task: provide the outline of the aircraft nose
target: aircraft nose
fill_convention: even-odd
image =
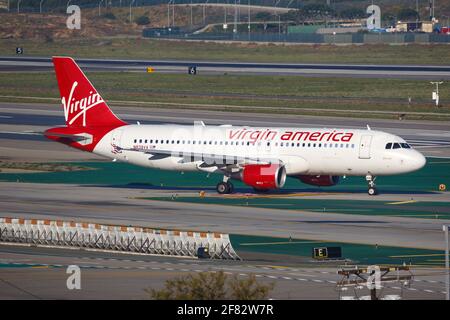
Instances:
[[[419,152],[414,150],[415,152],[415,154],[413,158],[411,159],[413,170],[418,170],[424,167],[426,163],[426,158]]]

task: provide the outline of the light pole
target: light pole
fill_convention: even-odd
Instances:
[[[167,20],[168,22],[167,26],[169,29],[170,25],[170,5],[172,1],[173,0],[169,0],[167,7]]]
[[[20,13],[20,6],[21,0],[18,0],[17,3],[17,13]]]
[[[46,0],[41,0],[40,3],[40,14],[42,14],[42,10],[43,2]]]
[[[99,17],[101,14],[101,4],[102,4],[104,0],[100,0],[98,6],[98,13]],[[70,3],[70,0],[69,1]]]
[[[190,2],[191,6],[190,4],[190,25],[192,29],[193,26],[193,7],[192,0]]]
[[[436,106],[437,108],[439,105],[439,85],[444,83],[441,81],[439,82],[429,82],[433,85],[436,85],[436,91],[434,91],[432,95],[432,99],[435,100]]]
[[[235,5],[234,16],[234,24],[233,33],[237,33],[237,17],[238,13],[237,6],[237,0],[235,0],[234,5]]]
[[[203,6],[203,22],[206,26],[206,4],[208,4],[209,0],[206,0],[206,1]]]
[[[251,38],[251,12],[250,5],[251,7],[251,3],[250,1],[252,0],[248,0],[248,31],[249,41]]]
[[[445,264],[446,274],[445,272],[446,278],[445,282],[446,284],[446,300],[450,300],[450,280],[449,251],[449,225],[445,225],[443,226],[443,230],[445,233],[445,244],[446,242],[445,251]]]
[[[228,25],[227,24],[227,7],[225,3],[224,4],[224,26]]]
[[[132,0],[130,3],[129,14],[129,19],[131,25],[132,22],[132,7],[135,1],[136,0]]]

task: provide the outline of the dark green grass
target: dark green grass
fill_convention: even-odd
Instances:
[[[317,247],[340,246],[342,249],[343,258],[352,260],[355,264],[370,265],[374,264],[381,265],[399,265],[408,264],[417,265],[444,266],[444,254],[442,251],[411,248],[405,248],[386,246],[342,243],[283,238],[264,237],[260,236],[234,235],[229,235],[234,249],[238,252],[251,252],[266,253],[290,255],[306,257],[312,257],[312,248]]]
[[[216,174],[209,175],[201,172],[188,172],[166,171],[141,167],[125,163],[111,162],[79,162],[71,165],[93,168],[97,170],[90,170],[71,172],[19,173],[21,174],[5,173],[0,173],[0,181],[17,181],[39,183],[64,183],[87,184],[97,184],[117,186],[139,184],[150,187],[189,188],[196,188],[200,190],[204,188],[215,188],[216,183],[221,180],[221,176]],[[428,192],[437,191],[440,184],[450,185],[450,159],[428,158],[426,166],[420,170],[412,173],[394,176],[378,177],[377,184],[382,192]],[[367,186],[363,177],[348,177],[335,186],[323,188],[305,185],[295,178],[288,178],[284,189],[292,192],[301,191],[360,192],[365,192]],[[252,189],[246,186],[240,181],[235,181],[235,186],[242,192],[251,192]]]
[[[88,39],[72,38],[70,39],[56,39],[50,43],[40,40],[8,39],[0,40],[0,55],[15,55],[15,47],[23,47],[26,55],[38,56],[66,55],[81,58],[112,58],[135,59],[169,59],[231,61],[273,62],[322,63],[339,63],[394,64],[447,65],[450,54],[449,46],[445,44],[421,45],[414,44],[406,45],[352,45],[346,46],[324,45],[264,45],[252,43],[239,44],[241,43],[228,44],[184,41],[171,41],[131,38]]]
[[[92,72],[87,75],[105,99],[111,101],[112,106],[122,103],[116,101],[143,102],[142,107],[163,106],[173,108],[179,104],[184,108],[201,108],[211,110],[231,110],[253,112],[279,112],[280,108],[285,108],[283,112],[302,113],[312,112],[308,109],[330,110],[328,109],[367,111],[362,115],[370,117],[375,116],[371,111],[391,112],[394,114],[415,112],[434,113],[446,115],[450,115],[450,91],[442,87],[441,100],[444,105],[440,108],[433,107],[430,97],[431,87],[429,82],[420,80],[380,79],[324,78],[308,78],[296,76],[202,75],[193,76],[178,74],[111,72]],[[54,98],[56,104],[59,94],[54,73],[46,73],[5,73],[0,78],[0,96]],[[4,101],[25,101],[21,99],[0,97]],[[408,97],[412,98],[412,103],[408,106]],[[25,95],[22,88],[27,88]],[[341,112],[341,116],[349,115]]]
[[[213,191],[217,182],[221,180],[221,176],[214,174],[209,176],[205,173],[165,171],[140,167],[123,163],[101,162],[85,162],[72,164],[97,169],[72,172],[18,173],[0,173],[0,181],[13,181],[37,183],[64,183],[139,188],[160,188],[173,190],[174,195],[178,190],[188,189]],[[290,197],[248,198],[209,197],[201,198],[197,197],[177,198],[173,200],[166,198],[151,198],[155,200],[181,201],[202,203],[275,208],[284,209],[298,209],[324,213],[331,212],[355,214],[402,216],[408,216],[420,218],[450,218],[450,205],[446,202],[417,202],[401,204],[390,204],[386,201],[362,201],[294,199]],[[450,186],[450,161],[446,159],[429,158],[427,164],[422,170],[409,174],[386,177],[379,177],[377,181],[379,189],[382,193],[401,193],[420,194],[438,191],[439,184]],[[314,187],[302,184],[298,179],[288,178],[286,186],[275,194],[284,195],[299,192],[336,192],[365,193],[367,187],[363,177],[348,177],[336,186],[325,188]],[[238,181],[234,181],[238,193],[254,192],[251,188]]]

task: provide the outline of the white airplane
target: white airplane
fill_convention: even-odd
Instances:
[[[298,179],[304,183],[319,186],[331,186],[337,184],[341,176],[362,176],[366,178],[369,196],[377,194],[374,180],[377,176],[401,174],[421,169],[426,163],[426,158],[398,136],[380,131],[347,129],[246,127],[226,125],[218,126],[208,126],[200,121],[191,126],[170,124],[156,125],[129,124],[117,118],[71,57],[54,57],[53,61],[62,101],[66,123],[65,127],[52,128],[45,131],[46,137],[74,148],[90,152],[115,160],[151,168],[182,171],[198,171],[223,174],[223,180],[216,185],[217,192],[221,194],[232,193],[234,189],[230,179],[237,179],[252,187],[257,191],[264,191],[282,188],[287,176]]]

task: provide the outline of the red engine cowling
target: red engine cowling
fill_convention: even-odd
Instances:
[[[318,186],[333,186],[337,184],[339,182],[340,178],[339,176],[319,175],[299,175],[301,176],[297,176],[299,180],[306,184]]]
[[[276,189],[283,187],[285,183],[286,179],[286,171],[285,167],[276,164],[272,164],[258,165],[245,165],[241,174],[241,179],[244,183],[257,189],[263,190]]]

